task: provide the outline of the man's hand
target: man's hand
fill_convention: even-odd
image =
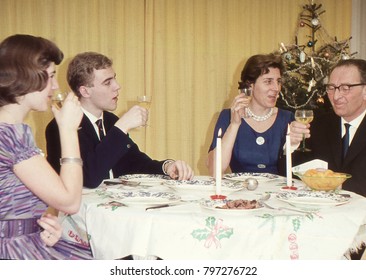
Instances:
[[[127,134],[130,130],[138,127],[145,126],[147,122],[149,113],[148,110],[140,106],[135,105],[120,118],[115,124],[116,128],[117,127],[125,133]]]
[[[305,138],[310,138],[310,124],[305,124],[295,121],[293,121],[290,125],[290,131],[291,145],[294,146],[299,145],[303,139],[304,134],[305,136]]]
[[[183,180],[190,180],[194,177],[194,173],[192,169],[188,164],[181,160],[177,160],[167,164],[165,168],[165,173],[171,177],[172,179]]]

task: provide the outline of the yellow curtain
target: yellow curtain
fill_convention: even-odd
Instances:
[[[298,17],[303,5],[312,2],[305,0],[106,0],[0,0],[0,40],[14,33],[26,33],[46,37],[56,42],[65,53],[65,59],[57,70],[61,89],[67,89],[65,74],[68,62],[75,54],[85,51],[98,51],[113,59],[117,78],[121,85],[118,108],[114,113],[121,115],[136,102],[137,95],[152,95],[149,125],[146,129],[146,140],[144,129],[136,129],[130,135],[147,154],[156,159],[174,158],[184,160],[191,164],[197,174],[206,175],[207,171],[205,164],[208,148],[210,144],[214,125],[220,111],[229,105],[235,95],[241,70],[247,58],[255,53],[268,53],[278,49],[280,43],[289,44],[294,43],[294,37],[297,30]],[[336,36],[339,40],[347,38],[351,35],[351,20],[352,0],[320,0],[313,3],[322,4],[326,12],[321,16],[323,28],[331,36]],[[42,113],[34,112],[27,120],[33,128],[39,146],[45,150],[44,128],[53,116],[50,112]],[[299,37],[300,44],[306,43],[307,36]],[[306,33],[305,29],[300,29],[298,33]],[[322,45],[321,39],[317,44]]]

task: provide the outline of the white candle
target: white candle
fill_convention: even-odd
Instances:
[[[287,52],[287,48],[285,46],[283,42],[281,42],[281,47],[283,48],[284,52]]]
[[[221,188],[222,170],[222,159],[221,140],[221,136],[222,132],[221,127],[218,132],[218,136],[216,142],[216,149],[215,166],[216,170],[215,174],[216,184],[216,195],[221,195]]]
[[[312,68],[315,68],[315,63],[313,57],[311,57],[311,64]]]
[[[292,186],[292,169],[291,150],[291,146],[290,131],[290,127],[288,124],[288,127],[286,137],[286,170],[287,186]]]

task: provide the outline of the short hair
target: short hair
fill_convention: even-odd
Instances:
[[[250,57],[247,61],[241,73],[241,80],[239,83],[239,89],[247,87],[252,83],[255,83],[258,77],[269,72],[269,68],[275,68],[279,69],[282,77],[284,70],[284,66],[282,62],[282,59],[280,55],[270,54],[258,54]]]
[[[359,71],[361,78],[361,83],[366,83],[366,60],[361,59],[357,59],[351,58],[352,59],[341,60],[334,65],[333,66],[331,69],[330,74],[332,73],[334,69],[339,67],[346,66],[355,66]]]
[[[67,73],[67,81],[72,91],[79,97],[81,96],[79,89],[82,86],[93,86],[94,74],[94,69],[96,70],[105,69],[111,67],[113,63],[111,59],[99,53],[93,52],[85,52],[77,55],[72,59],[68,66]]]
[[[16,103],[19,97],[31,92],[43,90],[47,85],[49,77],[47,70],[51,63],[60,64],[63,59],[63,52],[52,42],[44,38],[23,34],[17,34],[6,38],[0,44],[0,106]]]

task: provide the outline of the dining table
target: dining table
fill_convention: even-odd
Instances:
[[[198,260],[333,260],[348,259],[350,253],[366,242],[366,198],[355,193],[340,189],[332,192],[311,191],[301,180],[293,179],[293,187],[286,187],[286,177],[265,173],[232,173],[223,176],[221,194],[227,197],[220,199],[211,199],[216,192],[215,179],[208,176],[196,176],[190,181],[178,181],[159,175],[137,174],[104,181],[100,186],[94,189],[83,189],[80,211],[76,214],[68,215],[60,213],[59,218],[63,227],[63,238],[91,247],[93,255],[96,259],[112,260],[132,256],[136,259]],[[234,202],[240,206],[232,206]]]

